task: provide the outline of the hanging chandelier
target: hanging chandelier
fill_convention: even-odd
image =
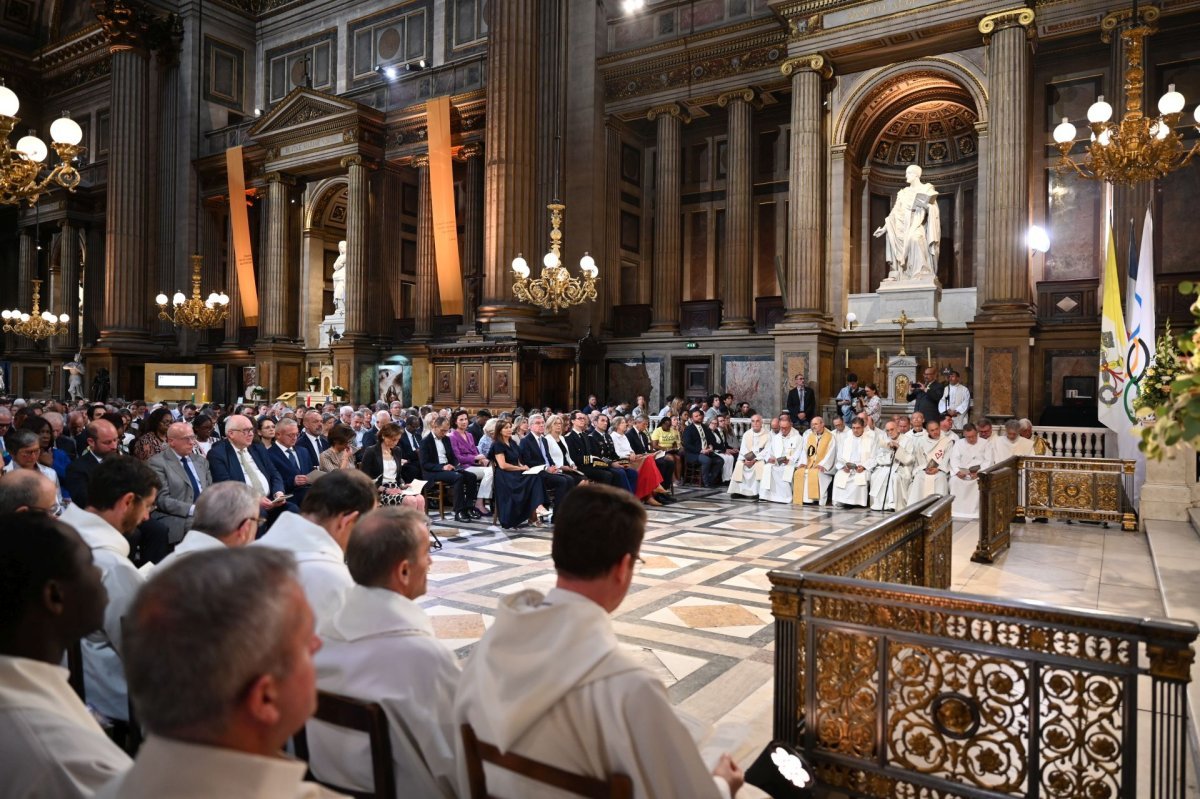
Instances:
[[[201,275],[202,255],[196,254],[191,256],[192,266],[192,296],[186,299],[182,292],[175,292],[170,301],[172,308],[168,311],[168,298],[166,294],[161,293],[156,296],[156,302],[159,308],[159,319],[170,322],[177,327],[185,327],[198,330],[222,325],[228,315],[229,296],[224,293],[211,292],[205,300],[201,298]]]
[[[3,332],[12,333],[36,341],[66,333],[69,327],[70,318],[66,313],[56,317],[51,311],[40,311],[40,288],[42,281],[34,278],[31,282],[33,287],[32,298],[32,311],[28,313],[17,310],[5,310],[0,313],[3,323]]]
[[[50,126],[52,145],[60,160],[42,179],[38,179],[49,149],[33,130],[17,141],[15,148],[7,140],[19,121],[16,115],[20,107],[18,96],[0,80],[0,205],[15,205],[24,200],[31,205],[35,203],[41,193],[59,186],[73,192],[80,181],[80,175],[71,162],[86,149],[80,145],[83,135],[82,129],[66,112]]]
[[[1128,27],[1119,34],[1125,50],[1124,81],[1126,110],[1119,122],[1113,122],[1113,108],[1101,95],[1086,111],[1092,138],[1081,162],[1070,157],[1077,135],[1076,127],[1066,118],[1053,130],[1053,138],[1061,154],[1056,169],[1060,173],[1073,171],[1084,178],[1128,185],[1160,178],[1188,164],[1200,147],[1200,141],[1185,151],[1182,139],[1176,128],[1180,123],[1186,99],[1172,84],[1158,101],[1159,116],[1152,118],[1143,113],[1143,92],[1145,79],[1144,42],[1156,30],[1147,23],[1158,17],[1158,10],[1151,8],[1141,17],[1135,1]],[[1104,19],[1109,28],[1118,26],[1122,11]],[[1200,105],[1195,112],[1196,128],[1200,131]]]
[[[595,284],[598,279],[598,269],[593,258],[586,252],[579,262],[581,278],[573,277],[562,264],[561,251],[563,234],[561,228],[565,206],[556,200],[547,205],[551,220],[550,248],[543,258],[543,270],[537,279],[530,279],[531,269],[521,253],[512,262],[511,267],[515,277],[513,291],[518,300],[550,310],[555,311],[588,301],[595,301],[597,297]]]

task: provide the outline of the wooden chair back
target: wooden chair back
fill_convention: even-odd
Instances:
[[[589,799],[629,799],[633,796],[632,781],[627,775],[615,774],[604,780],[578,775],[541,762],[512,753],[503,753],[495,746],[478,739],[470,725],[465,724],[461,726],[470,790],[469,799],[500,799],[487,791],[484,763],[488,763],[531,780]]]
[[[356,791],[317,779],[315,781],[334,791],[360,799],[395,799],[396,790],[388,721],[385,713],[379,704],[364,701],[325,691],[318,691],[318,706],[313,718],[337,727],[368,734],[371,757],[374,792]],[[302,728],[293,739],[295,754],[302,760],[309,761],[306,731]]]

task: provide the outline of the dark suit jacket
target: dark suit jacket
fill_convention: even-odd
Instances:
[[[85,430],[74,436],[73,440],[75,443],[75,450],[76,456],[83,453],[88,447],[86,427]]]
[[[625,435],[634,453],[641,455],[646,454],[650,451],[649,440],[643,441],[637,430],[631,427]]]
[[[804,389],[804,396],[802,400],[799,394],[799,389],[792,388],[787,397],[787,409],[792,418],[794,426],[798,422],[807,427],[816,414],[816,408],[815,393],[812,388],[806,385]],[[799,419],[799,413],[805,414],[804,420]]]
[[[567,445],[570,456],[578,468],[588,466],[587,457],[596,456],[600,454],[592,440],[586,434],[581,434],[573,430],[563,437]]]
[[[682,442],[685,455],[693,458],[699,455],[702,449],[710,446],[716,449],[716,443],[711,432],[705,426],[703,439],[692,422],[683,425]]]
[[[360,468],[362,472],[372,479],[378,479],[383,473],[383,467],[382,444],[363,449],[363,456]],[[403,468],[399,466],[401,460],[406,460],[400,446],[392,448],[391,453],[398,466],[398,478],[403,479],[402,474]]]
[[[938,381],[927,385],[925,389],[914,389],[907,394],[907,401],[915,403],[914,410],[922,413],[926,422],[931,421],[941,421],[942,415],[939,411],[939,404],[947,385]]]
[[[410,440],[410,434],[406,429],[401,435],[398,446],[402,453],[404,459],[408,461],[410,465],[416,465],[418,474],[421,470],[422,464],[422,445],[421,436],[416,433],[411,433],[411,438],[415,440],[415,446]]]
[[[73,461],[76,458],[79,451],[73,438],[64,435],[56,438],[55,447],[67,453]]]
[[[319,463],[319,457],[320,453],[313,447],[305,431],[301,428],[297,440],[297,449],[302,448],[308,452],[314,464]],[[322,448],[327,449],[329,445],[327,440],[324,435],[317,437],[321,440]]]
[[[435,442],[435,437],[433,433],[429,433],[421,440],[419,453],[422,466],[425,471],[442,471],[439,462],[439,458]],[[452,445],[448,437],[443,439],[443,444],[448,464],[458,467],[458,462],[454,454]]]
[[[85,449],[82,455],[68,465],[63,483],[63,487],[72,498],[72,502],[82,508],[87,506],[88,494],[88,484],[91,474],[100,462],[91,452],[90,449]]]
[[[553,462],[547,463],[545,458],[534,434],[531,433],[523,438],[519,446],[519,452],[523,463],[531,467],[544,464],[548,466],[554,466]],[[547,437],[546,442],[547,447],[554,446],[554,442]]]
[[[477,446],[483,435],[483,427],[476,422],[471,422],[468,426],[467,430],[474,440]]]
[[[293,494],[292,502],[298,506],[303,502],[308,486],[296,486],[295,479],[298,475],[306,475],[313,471],[316,467],[307,449],[302,449],[298,446],[294,448],[297,460],[300,466],[300,471],[296,470],[281,446],[273,445],[266,450],[270,461],[282,479],[285,493]]]
[[[207,458],[210,466],[214,483],[229,481],[245,482],[245,475],[233,446],[226,439],[212,446]],[[273,496],[279,492],[284,492],[283,480],[264,447],[260,444],[254,442],[248,449],[249,454],[257,467],[268,481],[268,496]]]

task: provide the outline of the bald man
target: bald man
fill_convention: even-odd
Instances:
[[[26,470],[14,470],[0,479],[0,514],[33,510],[53,512],[57,509],[57,493],[53,482],[38,471]]]

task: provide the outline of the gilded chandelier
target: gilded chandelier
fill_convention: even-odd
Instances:
[[[33,287],[32,300],[32,311],[28,313],[17,310],[4,310],[0,315],[3,320],[3,332],[15,334],[36,341],[59,335],[67,332],[70,318],[66,313],[57,317],[48,310],[40,311],[40,287],[43,281],[36,279],[31,281]]]
[[[1145,71],[1143,62],[1144,42],[1156,30],[1140,19],[1135,1],[1130,26],[1119,34],[1125,49],[1124,81],[1126,110],[1119,122],[1112,122],[1113,108],[1101,97],[1086,111],[1092,138],[1082,163],[1069,156],[1076,140],[1076,127],[1066,118],[1053,130],[1053,137],[1061,154],[1057,168],[1060,173],[1072,171],[1085,178],[1127,185],[1156,179],[1188,164],[1200,147],[1200,142],[1185,151],[1182,140],[1176,128],[1180,123],[1186,99],[1171,85],[1158,102],[1159,117],[1149,118],[1142,112]],[[1145,15],[1146,20],[1157,18],[1157,9],[1149,9]],[[1194,115],[1200,131],[1200,105]],[[1104,21],[1116,20],[1118,15],[1111,15]]]
[[[18,96],[0,80],[0,204],[16,205],[23,200],[33,206],[41,193],[59,186],[73,192],[80,181],[80,175],[71,162],[86,149],[80,145],[83,135],[82,129],[66,112],[50,126],[52,145],[60,160],[42,179],[38,179],[48,152],[47,146],[32,130],[18,141],[14,147],[9,144],[8,138],[20,120],[16,115],[20,107]]]
[[[224,293],[211,292],[205,300],[201,298],[201,275],[202,255],[196,254],[191,256],[193,269],[192,278],[192,296],[188,299],[180,292],[176,292],[170,300],[174,312],[168,312],[168,297],[161,292],[156,298],[159,309],[159,319],[170,322],[178,327],[186,327],[198,330],[222,325],[227,317],[230,298]]]
[[[561,251],[563,234],[561,228],[565,205],[556,201],[547,206],[551,219],[550,248],[543,258],[543,268],[540,277],[530,280],[530,267],[521,254],[512,261],[512,270],[515,276],[513,292],[518,300],[554,311],[588,301],[595,301],[597,297],[595,285],[598,278],[598,269],[593,258],[586,252],[580,260],[581,278],[572,277],[566,268],[562,266]]]

